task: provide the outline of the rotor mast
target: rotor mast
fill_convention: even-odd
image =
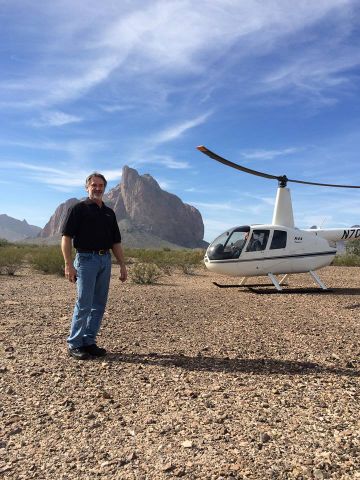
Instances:
[[[291,194],[289,188],[282,186],[279,181],[279,186],[277,192],[273,214],[272,223],[274,225],[280,225],[289,227],[294,229],[294,220],[292,204],[291,198]]]

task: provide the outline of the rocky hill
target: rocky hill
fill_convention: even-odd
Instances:
[[[131,247],[150,247],[154,248],[169,247],[181,247],[194,248],[207,246],[203,240],[204,230],[203,220],[199,211],[194,207],[184,203],[175,195],[162,190],[154,178],[147,174],[141,175],[134,169],[124,166],[121,183],[112,189],[104,196],[104,200],[107,205],[114,209],[117,217],[125,245]],[[59,206],[39,235],[39,239],[46,243],[53,243],[58,241],[60,237],[61,227],[69,207],[80,200],[71,198]]]
[[[5,239],[9,241],[18,241],[23,240],[28,237],[34,237],[38,235],[42,228],[35,226],[31,225],[26,222],[26,220],[19,220],[9,216],[5,214],[0,214],[0,238]]]

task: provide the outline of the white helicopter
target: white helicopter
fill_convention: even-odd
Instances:
[[[288,182],[321,186],[347,188],[360,188],[360,186],[327,184],[289,179],[285,175],[281,176],[272,175],[247,168],[225,159],[203,146],[198,146],[197,149],[211,158],[238,170],[261,177],[278,181],[277,195],[271,224],[251,225],[238,226],[230,229],[219,236],[211,243],[207,249],[204,260],[206,266],[210,271],[225,275],[237,277],[243,277],[239,286],[250,287],[246,282],[248,277],[259,276],[268,276],[277,291],[281,292],[285,279],[289,274],[300,273],[309,273],[322,291],[329,290],[314,271],[323,267],[330,265],[337,252],[336,242],[360,238],[360,228],[302,229],[295,228],[290,191],[286,186]],[[284,274],[280,281],[276,278],[276,274]],[[218,287],[226,287],[214,282]],[[265,286],[257,284],[252,286]]]

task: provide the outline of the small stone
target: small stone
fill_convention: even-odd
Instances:
[[[75,405],[73,401],[67,399],[63,404],[66,410],[70,411],[70,412],[75,410]]]
[[[181,443],[181,444],[183,448],[192,448],[193,446],[193,442],[190,440],[186,440]]]
[[[260,436],[260,442],[263,444],[269,442],[271,439],[270,435],[266,433],[261,433]]]
[[[137,456],[136,452],[132,452],[131,454],[130,452],[130,456],[129,454],[126,459],[128,463],[129,462],[134,461],[136,458],[137,460]]]
[[[161,470],[164,472],[169,472],[175,469],[175,467],[171,462],[167,463],[163,465],[162,464]]]
[[[323,480],[324,478],[324,474],[322,470],[318,469],[314,469],[313,474],[315,479],[319,480]]]
[[[346,368],[355,368],[355,364],[351,361],[348,361],[346,364]]]
[[[0,468],[0,473],[4,473],[7,472],[12,469],[12,466],[10,465],[6,465]]]

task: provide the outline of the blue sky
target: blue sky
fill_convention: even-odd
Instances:
[[[210,240],[232,225],[271,222],[277,182],[249,176],[218,164],[197,151],[196,146],[202,144],[231,160],[255,169],[310,181],[360,184],[359,160],[360,142],[360,4],[358,0],[288,0],[136,1],[54,0],[50,1],[6,0],[0,3],[0,104],[1,108],[0,155],[1,212],[42,227],[59,204],[69,198],[84,196],[83,183],[88,172],[98,169],[108,177],[110,188],[119,183],[123,164],[151,174],[163,188],[200,209],[205,225],[205,239]],[[309,227],[314,224],[331,227],[360,224],[360,191],[292,186],[295,221],[298,227]]]

